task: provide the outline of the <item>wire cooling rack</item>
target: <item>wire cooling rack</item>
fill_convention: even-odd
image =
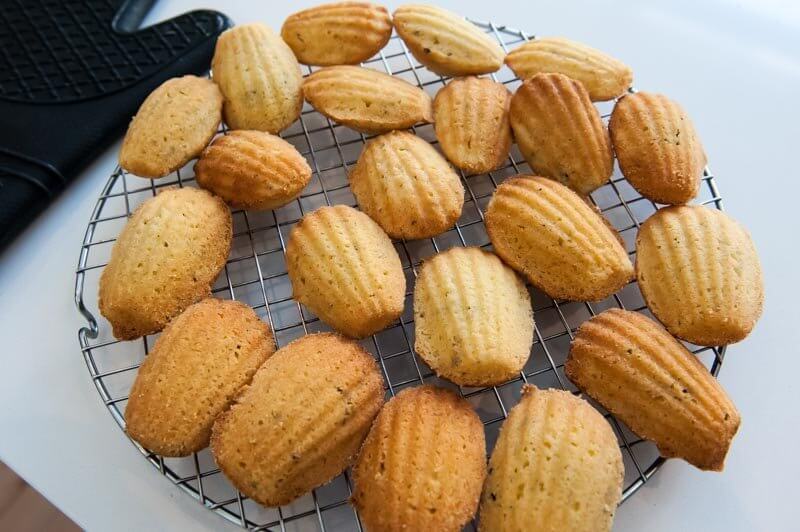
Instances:
[[[405,310],[399,321],[361,343],[378,359],[390,397],[404,388],[426,382],[456,389],[471,403],[485,424],[488,452],[493,448],[501,423],[518,400],[523,383],[577,391],[564,375],[563,366],[571,339],[580,323],[605,309],[615,307],[648,313],[635,280],[606,300],[593,303],[556,301],[531,288],[536,325],[531,357],[518,378],[500,386],[485,388],[458,387],[435,377],[428,366],[413,352],[414,329],[411,299],[418,267],[425,258],[452,246],[489,246],[482,214],[495,188],[508,176],[531,171],[515,146],[504,167],[488,174],[461,177],[466,191],[463,213],[453,229],[431,239],[395,242],[408,282]],[[289,231],[303,215],[325,204],[357,204],[347,185],[347,175],[368,137],[330,121],[305,104],[300,120],[281,135],[310,160],[314,178],[298,200],[272,212],[233,211],[234,231],[231,255],[213,290],[214,297],[246,301],[272,326],[279,347],[306,333],[330,330],[308,310],[293,300],[283,255]],[[113,243],[135,207],[167,186],[193,186],[192,164],[158,181],[139,178],[117,168],[104,187],[91,216],[80,253],[75,290],[76,304],[88,323],[79,332],[80,347],[95,386],[114,419],[124,430],[126,398],[139,366],[159,335],[151,335],[134,342],[115,341],[110,327],[97,310],[97,287],[101,269],[107,263]],[[205,506],[230,521],[250,530],[363,530],[356,512],[347,502],[353,486],[348,472],[291,504],[278,508],[265,508],[244,497],[224,478],[207,449],[188,458],[163,458],[133,443],[159,472]],[[591,199],[620,233],[631,256],[640,223],[660,207],[639,195],[616,170],[610,182],[591,194]],[[639,438],[596,403],[592,403],[606,416],[618,437],[625,467],[623,502],[650,479],[663,462],[654,445]],[[363,65],[409,80],[433,95],[448,79],[432,73],[415,61],[396,34],[383,51]],[[507,50],[534,37],[504,26],[475,22]],[[725,347],[690,347],[715,376],[723,362]],[[712,174],[706,168],[697,202],[723,209]],[[521,82],[505,67],[491,77],[514,90]],[[435,144],[432,125],[414,127],[415,134]],[[606,121],[614,102],[598,104]],[[466,530],[476,530],[472,522]]]

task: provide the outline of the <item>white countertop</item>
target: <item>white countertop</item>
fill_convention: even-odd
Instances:
[[[800,325],[798,281],[798,220],[794,218],[800,187],[796,164],[800,129],[800,8],[788,0],[711,0],[704,2],[591,2],[526,2],[524,6],[503,0],[475,1],[441,0],[437,3],[476,19],[504,23],[539,35],[567,35],[607,51],[633,66],[637,88],[664,92],[684,104],[699,130],[728,212],[749,227],[760,253],[766,280],[765,314],[749,339],[729,349],[720,379],[742,412],[743,423],[722,474],[702,473],[680,461],[669,461],[657,476],[619,509],[615,530],[787,530],[797,526],[800,510],[792,489],[800,462],[794,447],[800,435],[798,424],[800,353],[792,331]],[[77,330],[83,324],[73,304],[74,272],[83,233],[95,200],[115,164],[118,143],[90,166],[81,178],[20,238],[0,256],[0,337],[3,343],[0,378],[0,458],[84,528],[96,530],[223,529],[228,525],[158,475],[121,433],[93,387],[78,347]],[[239,22],[262,20],[277,29],[288,13],[316,2],[206,1],[202,7],[215,7]],[[191,1],[161,1],[155,6],[147,22],[161,20],[195,7]]]

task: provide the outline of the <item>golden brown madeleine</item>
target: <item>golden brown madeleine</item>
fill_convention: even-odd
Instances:
[[[366,2],[338,2],[320,5],[294,13],[287,18],[281,29],[281,35],[301,63],[324,66],[346,64],[357,64],[370,58],[386,45],[392,33],[392,22],[385,7]]]
[[[144,101],[129,125],[119,156],[119,163],[122,168],[138,176],[152,178],[162,177],[180,168],[200,154],[218,130],[221,119],[222,95],[214,82],[206,78],[189,75],[181,77],[169,79],[153,91]]]
[[[739,413],[723,389],[698,359],[656,322],[638,313],[616,309],[610,309],[583,323],[574,338],[565,367],[566,374],[577,386],[624,422],[638,435],[656,443],[662,456],[682,458],[700,469],[721,471],[731,442],[740,424]]]
[[[293,145],[277,136],[265,132],[250,130],[235,130],[217,138],[204,152],[194,168],[198,185],[215,193],[237,208],[264,210],[280,207],[298,197],[311,179],[312,172],[306,160]]]
[[[303,83],[303,91],[306,99],[317,111],[338,123],[364,133],[381,133],[396,129],[406,129],[420,122],[433,122],[432,99],[421,89],[399,78],[372,69],[354,66],[335,66],[321,69],[310,74]]]
[[[510,121],[520,150],[533,171],[540,175],[554,179],[583,194],[587,194],[609,181],[613,168],[613,155],[608,131],[582,84],[563,74],[538,74],[525,81],[513,95],[510,107]]]
[[[495,72],[502,66],[504,54],[498,43],[476,26],[459,15],[438,7],[428,5],[408,4],[400,7],[393,13],[393,20],[398,33],[416,59],[431,71],[444,76],[455,76]]]
[[[564,38],[554,37],[543,37],[529,41],[516,48],[506,56],[505,62],[521,80],[527,79],[539,73],[560,73],[580,82],[584,85],[592,101],[601,101],[610,100],[622,94],[632,84],[633,74],[630,68],[620,61],[600,51],[579,42]]]
[[[282,39],[268,27],[260,23],[252,23],[233,27],[221,34],[217,42],[212,64],[213,79],[217,82],[225,98],[223,110],[225,122],[232,129],[249,129],[277,133],[292,124],[300,115],[303,103],[302,77],[299,65],[292,51]]]
[[[287,268],[295,299],[309,308],[323,321],[337,330],[351,337],[361,338],[383,329],[400,316],[404,307],[405,279],[399,257],[389,238],[369,216],[348,206],[339,205],[331,207],[323,207],[303,217],[292,229],[286,251]]]
[[[274,506],[286,504],[312,489],[327,483],[351,464],[384,400],[383,380],[375,359],[355,342],[330,333],[306,335],[280,349],[258,369],[250,385],[236,399],[230,409],[218,417],[213,427],[211,449],[216,462],[223,472],[240,491],[260,504]]]
[[[487,78],[466,77],[453,80],[438,92],[434,100],[434,119],[436,135],[443,151],[449,160],[469,174],[478,174],[491,171],[499,167],[508,156],[511,144],[511,131],[508,114],[511,96],[504,85]]]
[[[634,269],[617,233],[599,213],[582,198],[566,187],[546,178],[530,176],[518,176],[509,179],[499,186],[489,204],[485,216],[487,231],[496,253],[510,266],[521,273],[533,284],[553,298],[583,301],[592,301],[605,298],[621,288],[634,277]]]
[[[99,283],[99,307],[101,314],[112,324],[114,336],[121,340],[128,340],[160,331],[174,317],[190,305],[210,295],[211,286],[224,266],[230,251],[232,235],[232,221],[230,211],[221,199],[204,190],[193,188],[171,188],[160,191],[157,196],[146,201],[133,213],[114,244],[109,262],[103,270]]]
[[[275,350],[272,332],[250,307],[239,302],[208,298],[191,306],[169,323],[140,367],[125,410],[126,433],[148,450],[163,456],[187,456],[208,446],[213,420],[226,409],[241,389],[248,384],[258,368]]]
[[[354,490],[352,501],[368,531],[417,531],[458,532],[473,517],[478,506],[482,486],[486,473],[485,437],[482,423],[467,401],[452,391],[428,385],[405,389],[387,403],[378,415],[362,447],[353,470]]]
[[[644,222],[638,234],[636,272],[643,297],[654,314],[673,335],[698,345],[723,345],[740,341],[750,333],[762,312],[764,293],[761,267],[755,247],[748,232],[737,222],[722,212],[715,209],[698,206],[677,206],[661,209]]]
[[[662,95],[643,92],[639,92],[624,97],[617,102],[611,116],[609,127],[614,147],[622,173],[636,190],[646,197],[658,203],[671,204],[685,204],[697,195],[706,162],[706,156],[700,140],[691,121],[679,104]]]
[[[349,176],[351,189],[361,209],[371,217],[393,238],[417,239],[435,236],[454,226],[461,214],[464,201],[464,190],[459,177],[445,159],[426,141],[406,131],[393,131],[371,140],[361,154],[355,167]]]
[[[483,492],[480,513],[480,530],[488,532],[545,531],[559,532],[570,531],[602,532],[611,530],[615,510],[620,499],[624,470],[617,440],[608,422],[587,402],[563,390],[540,390],[534,386],[524,385],[520,403],[513,407],[502,427],[489,463],[489,473]]]
[[[475,247],[466,248],[454,247],[423,262],[414,290],[415,350],[438,375],[460,385],[477,386],[497,385],[518,376],[529,357],[533,338],[534,321],[529,294],[522,280],[493,254]]]

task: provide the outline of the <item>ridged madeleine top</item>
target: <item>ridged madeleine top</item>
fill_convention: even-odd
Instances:
[[[433,122],[432,102],[430,96],[421,89],[399,78],[372,69],[354,66],[335,66],[324,68],[314,72],[305,79],[303,87],[304,96],[315,109],[332,120],[364,133],[381,133],[396,129],[406,129],[419,122]]]
[[[377,417],[361,450],[353,470],[354,490],[352,501],[367,531],[416,531],[459,532],[475,513],[486,472],[485,439],[482,423],[468,402],[451,391],[427,385],[403,390],[388,402]]]
[[[600,413],[587,402],[566,391],[552,389],[542,390],[525,384],[521,400],[510,412],[502,427],[489,463],[489,473],[483,492],[480,511],[480,531],[525,532],[529,531],[556,532],[601,532],[611,530],[614,514],[620,498],[624,471],[620,450],[612,428]]]
[[[495,252],[509,265],[526,276],[531,283],[553,298],[583,301],[592,301],[605,298],[621,288],[633,278],[633,266],[616,232],[601,215],[582,198],[564,186],[547,178],[531,176],[517,176],[507,180],[498,187],[486,210],[486,227]]]
[[[179,169],[202,151],[217,131],[221,120],[222,95],[216,84],[209,79],[189,75],[165,81],[147,97],[132,120],[126,133],[119,156],[120,167],[141,177],[158,178]]]
[[[125,410],[126,432],[148,450],[164,456],[186,456],[207,447],[214,421],[228,406],[240,389],[248,384],[256,370],[275,350],[272,332],[267,324],[259,318],[249,306],[239,302],[208,298],[189,307],[169,324],[160,336],[139,369]]]
[[[292,144],[274,135],[259,131],[235,130],[217,138],[203,153],[194,170],[198,185],[212,191],[236,207],[247,209],[273,209],[284,205],[299,195],[311,179],[311,169],[305,159]]]
[[[417,239],[435,236],[452,227],[461,215],[464,199],[464,190],[459,177],[445,159],[426,141],[406,131],[394,131],[375,138],[368,142],[349,178],[351,189],[361,209],[372,218],[393,238]]]
[[[613,110],[609,124],[611,135],[621,170],[632,186],[644,196],[659,203],[672,204],[685,204],[697,195],[706,160],[706,156],[701,142],[689,117],[678,103],[660,94],[639,92],[620,99]]]
[[[529,356],[533,338],[534,321],[529,294],[522,280],[495,255],[479,248],[454,247],[424,262],[419,273],[414,292],[415,350],[437,374],[460,385],[477,386],[497,385],[518,376]]]
[[[504,54],[499,45],[479,28],[459,15],[438,7],[428,5],[411,4],[401,6],[394,12],[393,17],[396,30],[415,58],[430,70],[444,76],[455,76],[495,72],[502,66]]]
[[[121,340],[128,340],[159,331],[174,317],[190,305],[210,295],[211,286],[224,266],[230,250],[232,235],[232,221],[230,211],[221,199],[204,190],[188,187],[166,189],[140,205],[130,218],[114,244],[109,262],[104,269],[99,282],[99,308],[101,313],[112,324],[114,336]]]
[[[613,155],[608,131],[582,84],[562,74],[545,73],[536,75],[523,83],[512,97],[510,108],[510,122],[519,148],[528,163],[536,173],[556,180],[583,194],[587,194],[608,181],[613,169]]]
[[[720,471],[732,439],[739,427],[740,417],[736,408],[720,385],[698,359],[656,322],[638,313],[611,308],[583,323],[574,338],[565,367],[566,374],[579,388],[599,402],[641,437],[654,441],[663,456],[682,458],[701,469]]]
[[[508,113],[511,99],[511,95],[504,85],[487,78],[466,77],[453,80],[437,92],[434,102],[434,115],[435,131],[441,147],[448,159],[458,167],[471,174],[478,174],[488,172],[501,166],[509,154],[512,139]]]
[[[213,78],[219,86],[225,98],[223,110],[225,121],[231,129],[250,129],[276,133],[288,127],[300,116],[303,102],[302,79],[299,65],[292,51],[282,39],[268,27],[260,23],[252,23],[234,27],[222,33],[218,39],[212,61]]]
[[[741,225],[719,210],[698,206],[676,206],[662,209],[649,218],[641,227],[637,237],[637,276],[643,297],[654,314],[672,334],[697,345],[722,345],[740,341],[749,334],[762,312],[764,293],[762,271],[756,250],[749,234]]]
[[[601,101],[610,100],[620,95],[631,85],[633,77],[631,69],[620,61],[602,52],[577,41],[556,37],[542,37],[524,43],[509,53],[505,58],[505,62],[519,78],[524,80],[540,73],[560,73],[580,82],[584,85],[592,101]]]
[[[399,257],[389,238],[369,216],[348,206],[338,205],[331,207],[323,207],[303,217],[291,231],[286,249],[286,261],[295,299],[308,307],[323,321],[348,336],[361,338],[383,329],[400,316],[404,307],[405,279]]]
[[[386,8],[367,2],[339,2],[320,5],[294,13],[285,20],[281,30],[281,35],[301,63],[324,66],[346,64],[357,64],[370,58],[386,45],[392,33],[392,23]]]
[[[301,495],[329,481],[339,474],[352,462],[384,400],[384,387],[380,370],[372,356],[356,343],[334,334],[308,334],[277,351],[256,373],[251,383],[228,410],[218,418],[213,427],[211,446],[214,459],[224,473],[238,489],[258,503],[268,506],[287,504]]]

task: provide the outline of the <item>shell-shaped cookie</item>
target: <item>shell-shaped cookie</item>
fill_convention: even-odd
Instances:
[[[621,288],[635,276],[633,266],[616,232],[601,215],[582,198],[566,187],[546,178],[530,176],[517,176],[507,180],[498,187],[488,206],[485,219],[488,233],[495,252],[509,265],[521,273],[533,284],[553,298],[583,301],[592,301],[605,298]]]
[[[206,78],[189,75],[165,81],[147,97],[132,120],[125,136],[119,156],[119,163],[122,168],[141,177],[155,178],[162,177],[180,168],[201,153],[217,131],[221,120],[222,104],[222,94],[214,82]]]
[[[323,321],[337,330],[351,337],[361,338],[383,329],[400,316],[404,307],[405,279],[399,257],[389,238],[369,216],[348,206],[339,205],[331,207],[323,207],[303,217],[292,229],[286,251],[287,268],[295,299],[309,308]]]
[[[294,13],[287,18],[281,29],[281,35],[301,63],[324,66],[346,64],[357,64],[370,58],[386,45],[392,33],[392,23],[386,8],[367,2],[339,2],[320,5]]]
[[[213,420],[227,408],[241,389],[248,384],[258,368],[275,350],[272,332],[267,324],[248,306],[239,302],[208,298],[189,307],[167,326],[140,367],[125,410],[126,432],[148,450],[164,456],[187,456],[208,446]]]
[[[638,313],[612,308],[583,323],[574,338],[565,367],[567,376],[582,390],[619,418],[638,435],[656,443],[662,456],[682,458],[700,469],[720,471],[731,442],[739,426],[740,418],[738,411],[720,385],[698,359],[656,322]]]
[[[307,77],[303,84],[303,91],[306,99],[319,112],[334,121],[364,133],[381,133],[396,129],[406,129],[420,122],[433,122],[432,99],[421,89],[399,78],[371,69],[355,66],[335,66],[320,69]]]
[[[481,532],[568,531],[602,532],[611,530],[613,518],[620,496],[624,472],[621,453],[611,426],[589,403],[563,390],[541,390],[525,384],[521,400],[510,412],[502,427],[489,463],[489,473],[483,492],[480,511],[480,528]]]
[[[559,73],[581,82],[586,89],[592,102],[610,100],[622,94],[632,84],[633,74],[630,68],[620,61],[598,50],[579,42],[564,38],[554,37],[543,37],[529,41],[516,48],[506,56],[505,62],[520,79],[527,79],[539,73]]]
[[[495,255],[481,249],[454,247],[423,262],[414,289],[415,350],[437,374],[460,385],[475,386],[497,385],[517,376],[529,357],[533,338],[534,321],[529,294],[522,280]]]
[[[128,221],[114,244],[109,262],[104,269],[99,282],[99,308],[102,315],[112,324],[114,337],[123,340],[128,340],[159,331],[174,317],[190,305],[210,295],[211,286],[224,266],[230,250],[232,235],[232,221],[230,211],[222,200],[206,191],[194,188],[164,189],[159,194],[140,205]]]
[[[644,196],[658,203],[671,204],[685,204],[697,195],[706,160],[706,155],[697,133],[689,117],[678,103],[660,94],[639,92],[624,97],[617,102],[610,118],[609,129],[621,171],[635,189]]]
[[[226,124],[232,129],[248,129],[277,133],[292,124],[300,115],[303,103],[302,77],[299,65],[292,51],[279,35],[261,23],[252,23],[234,27],[222,33],[218,39],[212,62],[213,79],[217,82],[225,98],[223,113]]]
[[[509,120],[509,108],[511,96],[504,85],[487,78],[466,77],[454,80],[438,91],[434,101],[434,115],[435,131],[443,152],[451,162],[469,174],[478,174],[491,171],[499,167],[508,156],[511,144],[511,130]]]
[[[198,185],[215,193],[237,208],[262,210],[275,209],[298,197],[311,179],[312,172],[306,160],[293,145],[277,136],[264,132],[252,130],[235,130],[217,138],[204,152],[194,168]]]
[[[459,15],[438,7],[428,5],[410,4],[399,7],[393,14],[393,20],[398,33],[416,59],[431,71],[444,76],[455,76],[495,72],[502,66],[504,54],[498,43],[476,26]]]
[[[538,74],[525,81],[513,95],[510,107],[510,120],[516,141],[524,157],[535,173],[554,179],[583,194],[587,194],[608,181],[613,169],[613,157],[609,133],[581,83],[561,74]]]
[[[459,177],[445,159],[426,141],[406,131],[394,131],[375,138],[367,144],[349,178],[351,189],[361,209],[372,218],[393,238],[417,239],[435,236],[452,227],[461,215],[464,199],[464,190]]]
[[[250,384],[213,426],[211,448],[215,461],[223,472],[240,491],[260,504],[271,506],[287,504],[301,495],[329,481],[351,464],[384,400],[383,378],[375,360],[355,342],[330,333],[306,335],[280,349],[258,369]]]
[[[353,470],[354,490],[352,502],[367,530],[384,531],[416,531],[459,532],[475,513],[486,473],[485,438],[481,421],[468,402],[451,391],[427,385],[402,390],[386,404],[377,417],[362,447]]]
[[[673,335],[698,345],[723,345],[740,341],[750,333],[762,312],[764,291],[761,267],[755,247],[748,232],[738,223],[722,212],[715,209],[698,206],[676,206],[662,209],[645,221],[638,232],[636,271],[642,295],[653,313]]]

